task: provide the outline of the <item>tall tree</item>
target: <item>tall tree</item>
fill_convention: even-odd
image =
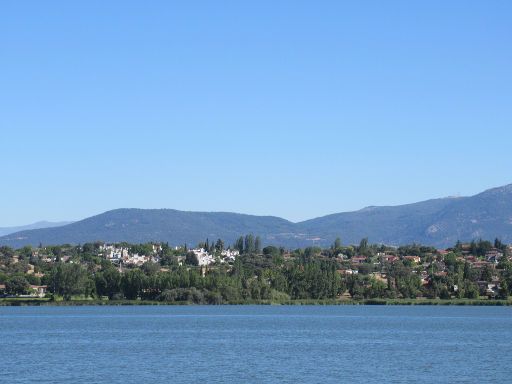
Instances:
[[[368,249],[368,238],[365,238],[361,239],[358,249],[358,252],[361,254],[365,254]]]
[[[62,295],[65,300],[70,300],[72,295],[80,295],[85,293],[88,287],[88,274],[84,267],[78,264],[73,263],[73,264],[58,263],[56,267],[54,267],[50,274],[50,290],[54,293]]]
[[[244,250],[244,239],[241,235],[237,240],[235,244],[235,248],[239,251],[240,254],[243,254]]]
[[[252,234],[249,234],[245,236],[245,242],[244,249],[245,253],[250,254],[254,253],[255,250],[254,237]]]
[[[220,238],[216,241],[215,246],[215,248],[217,252],[222,252],[224,249],[224,243]]]
[[[146,279],[144,273],[139,269],[130,270],[124,274],[121,281],[122,287],[123,292],[126,298],[132,300],[137,299],[141,294],[145,284]]]
[[[255,253],[260,254],[261,252],[261,240],[260,236],[256,236],[255,241]]]

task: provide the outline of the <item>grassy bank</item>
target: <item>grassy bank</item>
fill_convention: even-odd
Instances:
[[[341,300],[335,299],[322,300],[304,299],[277,301],[265,300],[251,301],[244,301],[223,303],[229,305],[445,305],[468,306],[508,306],[512,305],[512,299],[504,300],[492,300],[485,298],[480,299],[367,299],[359,300],[345,299]],[[190,302],[168,302],[144,300],[122,300],[90,299],[76,298],[66,301],[61,299],[55,300],[51,300],[47,298],[0,298],[0,306],[82,306],[87,305],[96,306],[103,305],[116,306],[139,305],[197,305]]]

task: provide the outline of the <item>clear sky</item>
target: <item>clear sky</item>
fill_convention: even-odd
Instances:
[[[0,3],[0,226],[20,225],[40,220],[76,220],[114,208],[129,207],[239,212],[277,215],[296,221],[335,212],[359,209],[368,205],[394,205],[457,194],[472,195],[490,187],[512,183],[512,1],[181,1],[11,1]]]

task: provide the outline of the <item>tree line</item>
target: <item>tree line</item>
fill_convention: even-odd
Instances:
[[[267,301],[284,302],[291,300],[335,300],[343,297],[355,299],[391,299],[425,297],[432,298],[477,298],[488,293],[484,283],[499,279],[499,288],[496,292],[496,298],[508,298],[512,283],[512,265],[506,253],[506,246],[497,241],[488,244],[480,241],[465,245],[458,243],[442,256],[434,248],[415,244],[396,248],[370,244],[364,238],[358,245],[343,246],[338,238],[329,248],[309,247],[290,250],[270,245],[262,248],[259,236],[245,235],[238,238],[233,246],[240,254],[233,263],[199,267],[190,262],[180,265],[179,259],[187,250],[186,246],[176,249],[164,243],[158,248],[159,263],[148,262],[139,267],[117,266],[101,257],[100,244],[85,244],[81,246],[62,245],[40,249],[37,256],[27,247],[17,250],[0,246],[0,284],[5,284],[5,292],[11,294],[29,293],[30,284],[45,284],[51,297],[63,297],[66,301],[76,297],[107,298],[111,300],[151,300],[167,302],[188,302],[213,304]],[[461,256],[473,249],[480,254],[494,248],[503,250],[504,256],[497,265],[475,268]],[[134,253],[150,254],[155,251],[150,244],[123,244]],[[224,250],[224,243],[221,239],[211,242],[207,240],[199,245],[216,252]],[[382,262],[378,255],[395,254],[399,259],[393,262]],[[421,257],[421,264],[416,264],[402,257],[406,255]],[[350,260],[356,255],[365,257],[364,262],[354,265]],[[43,261],[42,253],[53,257],[51,262]],[[27,273],[28,265],[35,269]],[[40,278],[33,272],[40,272]]]

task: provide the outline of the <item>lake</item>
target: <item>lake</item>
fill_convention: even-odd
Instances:
[[[344,382],[429,383],[512,383],[512,307],[402,306],[111,306],[85,307],[0,307],[0,383],[253,383],[340,383]]]

